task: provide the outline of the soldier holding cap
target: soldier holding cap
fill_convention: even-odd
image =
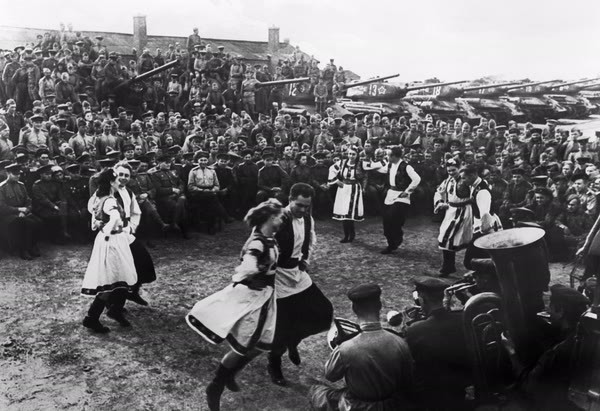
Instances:
[[[37,171],[40,179],[33,184],[32,189],[32,212],[43,220],[45,232],[56,233],[57,237],[51,239],[63,242],[71,238],[68,230],[66,193],[62,188],[60,182],[53,179],[53,168],[56,167],[62,172],[60,167],[49,164],[40,167]]]
[[[449,311],[443,306],[444,290],[451,285],[444,280],[432,277],[424,276],[415,279],[414,282],[420,304],[427,319],[415,322],[406,328],[405,334],[408,345],[415,361],[415,375],[422,388],[420,392],[422,405],[430,409],[466,409],[464,402],[465,388],[473,384],[472,368],[466,340],[463,329],[461,311]]]
[[[40,219],[31,213],[31,200],[23,183],[19,181],[21,170],[21,165],[17,164],[12,164],[5,167],[8,178],[0,184],[0,225],[1,231],[9,243],[22,259],[27,260],[40,256],[38,245],[38,239],[40,224]]]
[[[159,213],[165,222],[173,225],[176,229],[181,231],[183,238],[188,239],[186,207],[187,201],[184,189],[184,184],[170,171],[172,158],[164,154],[157,158],[158,166],[158,170],[152,173],[151,176],[156,192],[156,202]]]
[[[410,409],[414,408],[413,395],[414,389],[413,362],[409,348],[403,338],[391,331],[382,328],[380,323],[381,299],[381,288],[375,284],[363,284],[355,287],[348,292],[348,297],[352,303],[352,309],[358,318],[361,333],[335,347],[325,366],[325,376],[329,381],[334,382],[345,379],[345,388],[337,389],[324,385],[315,385],[311,387],[309,394],[311,404],[314,410],[393,410]]]

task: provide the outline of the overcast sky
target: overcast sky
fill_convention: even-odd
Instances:
[[[148,34],[189,35],[193,26],[199,26],[201,36],[207,37],[266,41],[268,28],[273,25],[280,27],[280,39],[289,38],[292,44],[324,61],[334,57],[337,64],[354,71],[363,77],[400,73],[399,81],[414,81],[436,76],[443,80],[471,79],[487,75],[494,75],[504,79],[530,78],[543,80],[556,78],[571,79],[600,75],[600,0],[454,0],[407,1],[395,0],[368,1],[330,0],[195,0],[106,0],[96,1],[0,0],[9,4],[0,15],[0,25],[48,28],[58,27],[59,22],[73,22],[74,29],[125,32],[132,33],[132,16],[139,13],[147,16]]]

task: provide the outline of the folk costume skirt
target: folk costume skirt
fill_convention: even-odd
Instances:
[[[444,218],[441,224],[438,239],[438,244],[440,249],[450,251],[457,251],[467,248],[473,237],[473,220],[472,207],[470,204],[458,207],[450,206],[446,210]]]
[[[336,194],[333,210],[333,219],[338,220],[342,220],[363,221],[364,217],[363,195],[361,183],[357,182],[350,183],[344,183],[343,187],[338,187]]]
[[[95,296],[100,293],[110,292],[116,289],[128,289],[137,283],[138,279],[133,258],[129,245],[130,237],[125,232],[109,235],[107,241],[105,232],[99,231],[96,237],[90,259],[83,280],[81,294],[88,296]]]
[[[252,290],[245,285],[239,283],[235,285],[232,284],[200,301],[195,305],[186,317],[186,321],[191,328],[207,341],[212,344],[218,344],[226,340],[234,351],[241,355],[247,354],[249,350],[254,348],[264,351],[269,351],[272,345],[276,324],[276,300],[273,286],[268,286],[261,290]]]

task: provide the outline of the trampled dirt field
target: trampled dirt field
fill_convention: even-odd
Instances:
[[[150,303],[150,308],[127,303],[133,328],[125,329],[103,315],[102,322],[111,328],[110,334],[99,336],[90,333],[80,325],[91,300],[79,295],[80,284],[92,246],[45,246],[42,258],[29,263],[5,255],[0,263],[0,410],[206,410],[204,390],[227,346],[210,346],[187,326],[183,317],[196,301],[227,285],[238,259],[238,253],[249,231],[241,222],[234,222],[215,236],[197,233],[189,241],[173,238],[156,241],[157,247],[151,251],[157,267],[158,281],[143,288],[143,295]],[[380,221],[376,218],[358,224],[357,240],[351,245],[340,244],[341,225],[332,221],[317,221],[318,246],[312,269],[312,277],[334,304],[337,316],[353,319],[345,292],[354,285],[369,281],[380,283],[383,289],[384,312],[403,307],[409,303],[412,289],[411,278],[437,271],[440,258],[436,245],[437,225],[422,217],[408,220],[404,247],[391,257],[378,254],[384,243]],[[298,368],[284,358],[284,372],[290,383],[288,388],[277,387],[269,381],[264,355],[252,363],[237,377],[243,392],[235,393],[225,392],[222,399],[222,410],[304,410],[309,409],[306,394],[314,380],[323,381],[322,368],[330,352],[324,334],[306,339],[299,347],[303,362]],[[569,268],[552,264],[554,281],[566,282]]]

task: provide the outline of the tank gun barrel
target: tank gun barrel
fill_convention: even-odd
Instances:
[[[568,82],[560,84],[554,85],[550,87],[552,90],[559,89],[562,87],[570,86],[573,85],[580,84],[593,81],[600,80],[600,77],[596,77],[598,78],[585,79]]]
[[[553,83],[560,81],[561,80],[545,80],[547,81],[542,81],[526,83],[521,84],[514,86],[508,88],[507,91],[517,90],[518,89],[527,87],[531,87],[544,84]]]
[[[262,82],[256,84],[255,87],[258,88],[270,86],[274,86],[290,84],[297,83],[305,82],[310,80],[311,79],[307,77],[304,77],[300,78],[288,79],[282,80],[278,80]]]
[[[467,82],[466,80],[462,80],[460,81],[447,82],[433,83],[429,83],[406,87],[405,89],[407,92],[410,91],[425,89],[429,88],[440,87],[449,85],[460,84]]]
[[[583,86],[581,86],[581,89],[584,90],[586,89],[600,86],[600,83],[593,83],[591,84],[587,84]]]
[[[131,83],[139,81],[142,81],[155,75],[161,72],[177,66],[179,65],[179,61],[178,60],[174,60],[172,61],[167,63],[154,69],[136,76],[132,78],[129,82]]]
[[[512,81],[514,82],[497,83],[493,84],[488,84],[477,86],[466,87],[461,90],[465,92],[474,91],[492,88],[498,88],[516,85],[520,83],[518,82]]]
[[[399,77],[399,74],[393,74],[395,75],[391,75],[382,77],[378,77],[366,80],[353,83],[344,85],[342,90],[346,90],[353,87],[356,87],[382,81],[393,78],[398,77]]]

